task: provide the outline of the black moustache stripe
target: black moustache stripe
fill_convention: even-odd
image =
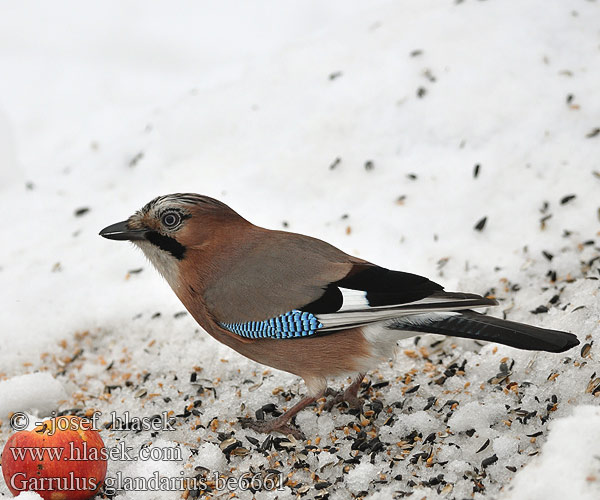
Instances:
[[[155,245],[164,251],[168,252],[178,260],[182,260],[184,258],[186,247],[182,245],[175,239],[171,237],[163,235],[157,232],[153,231],[148,231],[145,235],[146,239],[151,243]]]

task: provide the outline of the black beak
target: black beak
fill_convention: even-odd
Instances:
[[[123,221],[109,226],[105,228],[100,231],[99,235],[104,237],[108,239],[117,240],[127,240],[131,241],[140,240],[144,240],[145,236],[146,230],[133,230],[129,229],[127,225],[127,221]]]

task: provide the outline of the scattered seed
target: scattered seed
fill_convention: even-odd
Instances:
[[[378,382],[371,385],[371,388],[376,389],[380,389],[384,387],[386,387],[391,383],[388,381],[381,381],[383,382]]]
[[[341,162],[341,158],[340,157],[336,157],[334,161],[330,164],[329,168],[330,170],[334,170]]]
[[[474,229],[478,231],[482,231],[484,228],[486,224],[487,220],[487,216],[484,217],[478,221],[474,227]]]
[[[534,310],[529,311],[533,314],[536,314],[547,313],[549,309],[548,308],[548,307],[544,305],[540,305]]]
[[[374,164],[372,160],[367,160],[369,161],[366,161],[364,166],[365,168],[365,170],[370,171],[374,169]]]
[[[426,95],[427,91],[427,89],[423,87],[419,87],[416,93],[418,98],[422,98]]]
[[[237,447],[232,450],[231,449],[230,455],[237,456],[245,456],[249,454],[250,452],[250,450],[246,448],[242,447]]]
[[[442,488],[441,493],[445,495],[446,494],[450,493],[453,489],[453,485],[450,483],[448,483]]]
[[[479,453],[484,450],[488,447],[490,443],[490,439],[488,438],[484,443],[476,452],[477,453]]]
[[[90,211],[90,208],[88,207],[83,207],[75,210],[74,215],[77,217],[83,216],[85,214]]]
[[[249,387],[248,390],[249,392],[253,392],[262,386],[263,382],[262,381]]]
[[[589,354],[593,343],[593,340],[591,343],[587,343],[582,347],[581,352],[581,357],[585,358],[588,357]]]
[[[429,434],[423,441],[424,444],[431,443],[433,443],[436,439],[436,434],[437,433],[433,432]]]
[[[273,437],[270,435],[268,435],[263,442],[260,447],[261,451],[267,451],[271,449],[273,444]]]
[[[586,133],[586,138],[592,138],[598,136],[600,133],[600,128],[595,128],[592,130],[587,134]]]
[[[267,403],[261,407],[261,410],[265,412],[266,413],[272,413],[276,411],[276,405],[272,403]]]
[[[140,160],[144,157],[144,153],[142,152],[138,152],[129,162],[129,167],[135,167]]]
[[[342,76],[344,74],[340,71],[336,71],[329,74],[329,80],[332,81]]]
[[[432,73],[430,69],[426,69],[423,73],[423,77],[424,76],[432,83],[436,81],[436,79],[434,75]]]
[[[223,450],[235,443],[237,442],[236,438],[232,437],[231,437],[221,441],[219,447]]]
[[[563,205],[568,203],[577,197],[576,196],[575,194],[570,194],[565,196],[560,200],[560,204]]]
[[[435,403],[437,399],[435,396],[433,396],[428,398],[426,406],[423,409],[423,411],[426,411],[430,409]]]
[[[473,172],[473,177],[476,178],[478,177],[480,170],[480,164],[475,164]]]
[[[482,467],[485,468],[493,464],[498,461],[498,458],[496,454],[495,454],[490,457],[487,458],[482,461]]]
[[[590,393],[595,394],[600,390],[600,377],[593,379],[589,382],[585,391],[586,393]]]
[[[532,434],[528,434],[527,437],[533,438],[538,437],[542,435],[543,435],[543,431],[539,431]]]
[[[546,221],[548,221],[551,217],[552,219],[552,214],[547,214],[549,215],[546,215],[540,219],[540,226],[542,230],[545,230],[546,228]]]

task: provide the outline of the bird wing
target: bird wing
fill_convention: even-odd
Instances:
[[[326,311],[315,315],[323,325],[319,332],[334,331],[359,326],[409,315],[467,309],[486,306],[497,305],[497,301],[474,294],[444,291],[442,286],[418,275],[386,269],[375,265],[355,265],[352,270],[353,274],[333,284],[340,292],[343,298],[342,306],[335,311]]]
[[[495,301],[472,294],[444,292],[442,286],[418,275],[386,269],[349,255],[323,241],[299,234],[276,231],[261,232],[241,249],[236,259],[230,259],[227,267],[219,275],[219,279],[205,290],[205,301],[215,320],[220,326],[233,333],[246,338],[290,338],[332,332],[406,315],[426,312],[455,310],[495,304]]]

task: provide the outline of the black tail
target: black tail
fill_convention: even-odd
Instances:
[[[533,350],[553,352],[563,352],[579,344],[577,337],[570,333],[554,330],[545,329],[484,315],[470,310],[466,310],[452,316],[440,316],[439,320],[429,318],[423,321],[411,320],[410,316],[400,318],[389,324],[387,328],[410,331],[439,334],[494,342],[526,350]]]

